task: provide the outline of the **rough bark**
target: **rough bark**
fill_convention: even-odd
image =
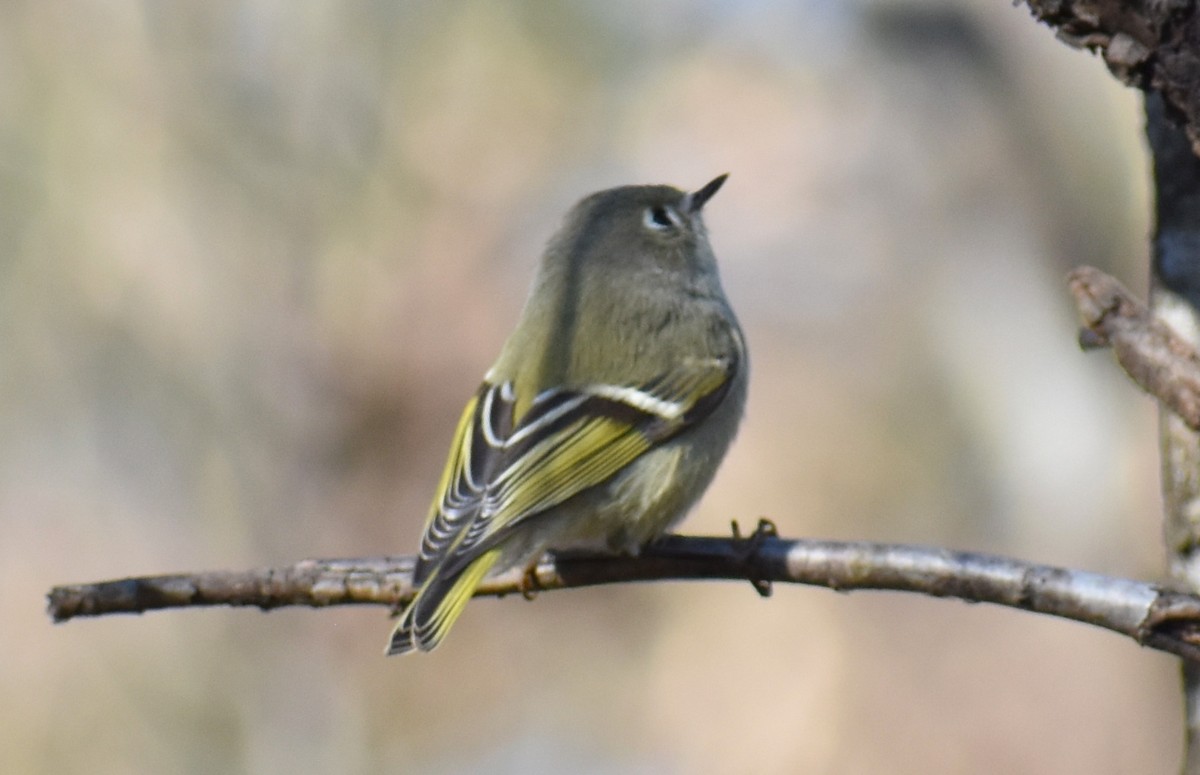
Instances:
[[[1200,148],[1200,15],[1193,0],[1026,0],[1027,4],[1035,17],[1055,29],[1059,38],[1070,45],[1093,50],[1101,54],[1113,74],[1124,83],[1146,91],[1162,94],[1167,113],[1181,120],[1193,150]]]

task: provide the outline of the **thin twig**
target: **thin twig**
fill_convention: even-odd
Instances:
[[[667,536],[635,557],[572,553],[547,557],[535,571],[540,588],[548,590],[633,581],[707,579],[750,580],[761,594],[769,594],[771,581],[822,586],[841,591],[864,589],[903,591],[1007,606],[1095,625],[1133,638],[1137,643],[1200,662],[1200,597],[1172,592],[1155,585],[987,555],[924,547],[861,542],[780,539],[762,529],[749,538]],[[318,607],[357,604],[385,605],[395,609],[411,597],[412,557],[385,557],[348,560],[306,560],[287,567],[227,572],[142,577],[54,588],[49,595],[49,614],[58,622],[77,617],[199,606],[253,606],[264,610],[291,605]],[[518,569],[487,581],[476,594],[499,596],[520,592],[523,573]]]
[[[1200,357],[1193,346],[1158,319],[1114,278],[1093,267],[1083,266],[1072,271],[1067,278],[1085,327],[1079,340],[1084,348],[1111,347],[1120,365],[1136,383],[1174,412],[1193,430],[1200,430]]]

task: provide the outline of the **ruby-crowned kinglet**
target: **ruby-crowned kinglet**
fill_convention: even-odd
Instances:
[[[724,174],[691,194],[666,186],[627,186],[594,193],[576,204],[546,249],[518,325],[461,416],[440,485],[426,522],[412,581],[418,593],[402,614],[389,643],[387,654],[432,649],[438,645],[488,572],[534,565],[546,549],[605,547],[613,551],[636,552],[676,524],[707,488],[737,429],[745,404],[748,364],[743,334],[721,287],[716,262],[701,217],[701,209],[726,180]]]

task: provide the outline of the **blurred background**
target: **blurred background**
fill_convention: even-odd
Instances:
[[[717,481],[683,529],[713,535],[769,515],[785,535],[934,543],[1151,580],[1162,576],[1154,407],[1103,354],[1081,354],[1063,274],[1076,263],[1096,263],[1145,294],[1149,200],[1140,95],[1117,85],[1096,57],[1066,48],[1022,9],[988,0],[733,2],[259,2],[9,2],[0,7],[0,707],[0,771],[9,773],[728,772],[786,773],[1174,772],[1181,742],[1177,662],[1100,630],[1001,609],[899,595],[782,587],[764,601],[746,583],[660,583],[475,602],[439,652],[397,660],[380,656],[391,625],[383,610],[192,610],[51,624],[42,609],[50,585],[128,575],[283,564],[304,558],[411,552],[458,414],[516,319],[541,248],[568,207],[589,191],[637,181],[695,188],[723,171],[733,175],[705,212],[728,292],[745,326],[754,361],[747,421]]]

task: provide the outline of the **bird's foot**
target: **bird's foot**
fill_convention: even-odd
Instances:
[[[743,564],[749,565],[765,541],[778,536],[778,531],[775,525],[770,519],[760,518],[754,532],[744,537],[736,519],[731,522],[732,533],[734,541],[740,543],[736,550]],[[758,578],[752,572],[748,574],[748,579],[760,596],[769,597],[772,593],[772,584],[770,580]]]
[[[518,587],[518,590],[523,598],[531,601],[535,599],[543,587],[537,575],[537,569],[541,558],[540,555],[532,560],[526,567],[523,575]]]

